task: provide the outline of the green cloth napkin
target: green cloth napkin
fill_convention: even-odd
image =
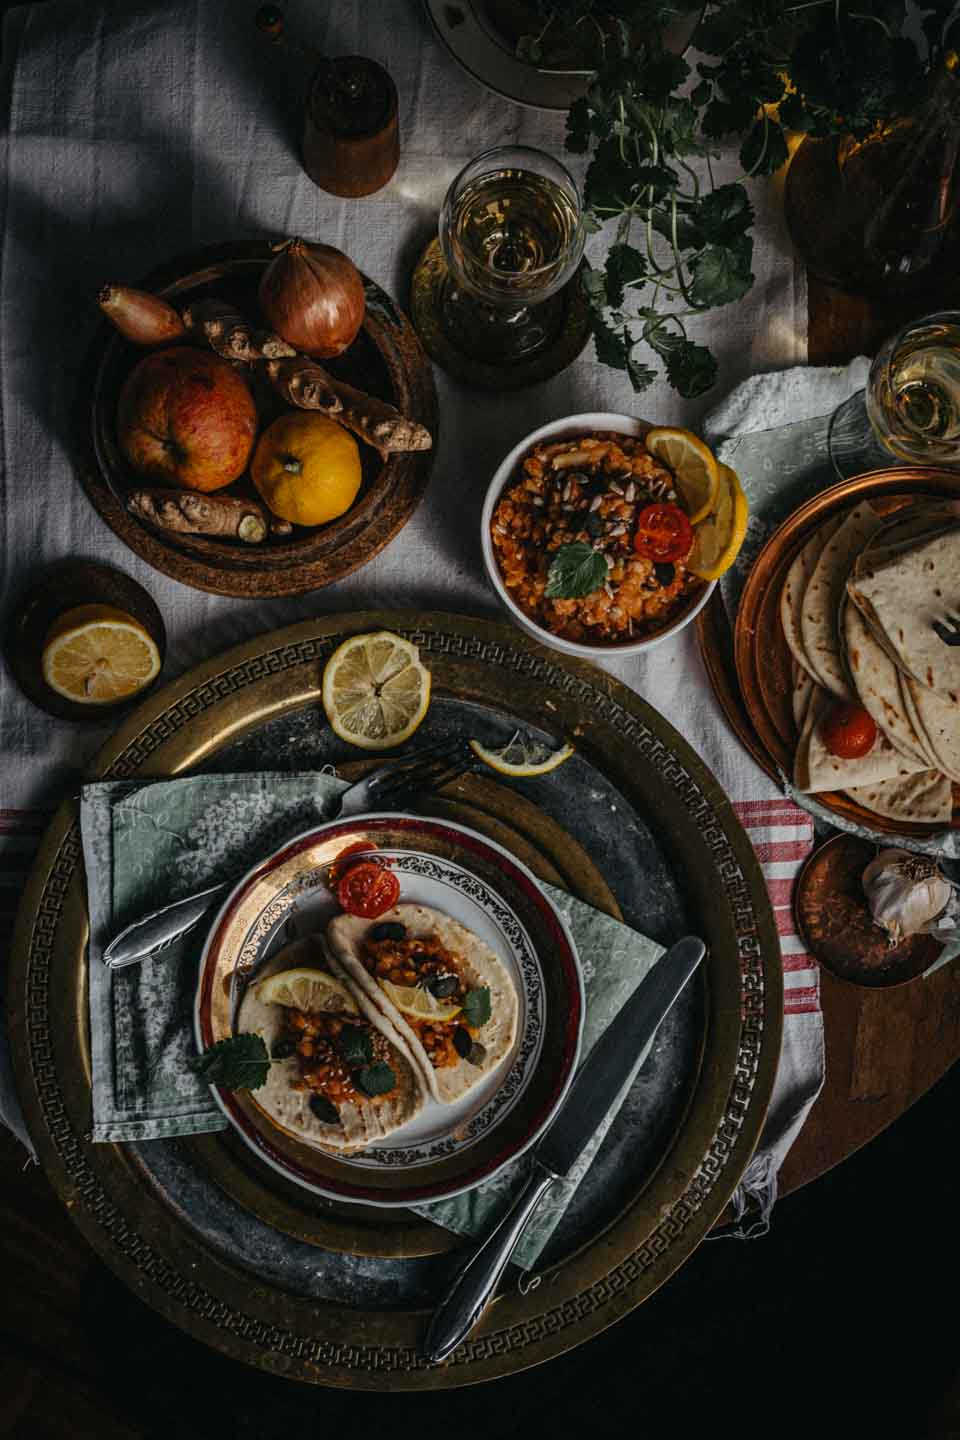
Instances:
[[[107,1142],[157,1139],[224,1129],[227,1122],[206,1085],[187,1068],[194,1051],[193,1012],[198,960],[204,936],[202,924],[151,960],[113,972],[101,965],[102,948],[119,929],[144,913],[220,881],[235,879],[265,854],[330,816],[333,800],[347,785],[330,773],[199,776],[160,782],[100,782],[82,788],[81,825],[90,912],[89,991],[92,1062],[93,1140]],[[583,1059],[663,951],[653,941],[547,884],[543,888],[571,925],[584,975],[586,1000]],[[489,1182],[461,1197],[420,1208],[418,1213],[459,1234],[473,1235],[487,1229],[527,1172],[522,1158]],[[569,1204],[630,1087],[632,1074],[572,1173],[549,1192],[514,1258],[520,1266],[532,1265]],[[638,1057],[634,1075],[647,1056]]]

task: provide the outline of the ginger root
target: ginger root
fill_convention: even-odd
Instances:
[[[212,299],[194,303],[184,308],[180,315],[188,332],[195,338],[201,339],[224,358],[249,364],[264,360],[296,356],[296,350],[274,332],[254,327],[240,311],[227,303]]]
[[[266,367],[271,383],[288,402],[299,408],[318,410],[335,419],[378,451],[384,461],[393,453],[429,450],[432,446],[432,437],[425,427],[405,417],[393,406],[334,378],[318,364],[298,357],[297,359],[270,360]]]
[[[224,495],[158,488],[136,490],[128,496],[127,507],[131,514],[160,530],[178,533],[190,533],[214,537],[236,538],[250,544],[262,543],[272,528],[267,513],[258,502]]]

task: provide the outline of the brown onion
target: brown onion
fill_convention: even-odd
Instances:
[[[359,331],[365,314],[365,297],[362,279],[353,262],[342,251],[330,246],[294,238],[283,244],[263,275],[259,289],[260,306],[268,322],[280,336],[299,351],[316,358],[332,358],[347,349]]]

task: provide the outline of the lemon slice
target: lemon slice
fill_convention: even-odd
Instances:
[[[416,731],[426,714],[430,702],[431,679],[429,670],[421,663],[416,646],[388,630],[354,636],[341,644],[327,663],[323,673],[322,702],[328,719],[335,733],[349,743],[368,750],[386,749],[402,743]]]
[[[358,1014],[358,1007],[348,988],[335,977],[326,972],[312,968],[302,967],[279,972],[260,982],[257,987],[258,997],[264,1004],[276,1004],[308,1012],[325,1012],[337,1014]]]
[[[723,575],[734,563],[743,543],[749,514],[747,502],[735,471],[726,465],[720,464],[720,492],[715,510],[695,527],[694,543],[686,564],[686,568],[703,580],[714,580]]]
[[[544,775],[556,769],[574,753],[574,747],[568,743],[554,752],[541,742],[522,738],[518,731],[505,746],[498,750],[489,749],[473,738],[469,741],[469,745],[478,758],[501,774],[513,777],[528,777]]]
[[[401,1013],[419,1020],[434,1023],[443,1023],[451,1020],[461,1013],[462,1006],[450,1004],[434,996],[424,987],[409,987],[397,985],[388,981],[379,981],[381,987],[387,996]]]
[[[58,618],[46,635],[41,660],[43,678],[50,688],[66,698],[82,704],[99,705],[114,703],[129,698],[155,679],[161,668],[160,654],[152,637],[133,617],[111,606],[92,604],[71,609]]]
[[[720,483],[718,462],[706,444],[691,432],[683,428],[663,427],[650,430],[643,439],[649,452],[672,471],[676,488],[685,504],[691,524],[696,524],[712,511],[717,501]]]

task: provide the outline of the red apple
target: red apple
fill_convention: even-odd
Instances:
[[[257,415],[253,397],[244,379],[229,363],[217,355],[191,347],[177,346],[146,355],[132,370],[121,391],[117,415],[118,442],[125,457],[138,474],[160,485],[174,485],[197,491],[210,492],[225,487],[238,478],[247,466],[257,430]]]

